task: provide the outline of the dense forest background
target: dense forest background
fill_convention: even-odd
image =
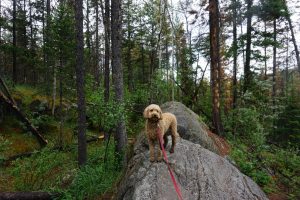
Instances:
[[[300,132],[300,60],[298,47],[300,30],[299,13],[300,1],[296,0],[208,0],[199,1],[185,0],[172,1],[156,0],[149,1],[129,0],[120,1],[114,0],[62,0],[58,1],[42,0],[0,0],[0,165],[0,191],[17,191],[40,190],[61,192],[67,199],[79,194],[83,197],[95,197],[111,190],[120,177],[130,155],[130,146],[143,126],[142,110],[150,103],[160,104],[169,101],[180,101],[197,113],[213,132],[227,140],[231,146],[230,158],[242,172],[254,179],[271,198],[290,199],[300,199],[300,161],[299,154]]]

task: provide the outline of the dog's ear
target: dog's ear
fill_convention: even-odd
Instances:
[[[163,111],[159,110],[159,117],[160,121],[162,118],[162,112]]]
[[[146,107],[143,113],[144,118],[147,118],[145,119],[149,118],[149,107]]]

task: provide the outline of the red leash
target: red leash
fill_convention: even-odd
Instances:
[[[179,199],[182,200],[183,200],[182,194],[178,185],[175,178],[172,170],[169,163],[164,147],[164,143],[161,132],[159,127],[159,125],[157,129],[157,133],[159,140],[160,146],[162,150],[164,157],[165,160],[168,167],[169,172],[175,189],[177,193]]]

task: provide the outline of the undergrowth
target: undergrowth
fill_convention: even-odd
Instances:
[[[294,149],[285,150],[274,146],[270,146],[266,145],[261,151],[255,152],[250,150],[248,145],[244,143],[246,142],[231,139],[232,150],[230,156],[236,163],[241,172],[252,178],[255,182],[261,186],[264,191],[268,194],[277,193],[283,193],[290,199],[295,200],[300,198],[300,157],[297,153],[298,151]]]
[[[88,149],[88,161],[86,165],[79,169],[76,160],[76,156],[77,154],[75,148],[69,152],[70,151],[64,151],[52,150],[48,148],[44,148],[42,151],[34,153],[31,157],[17,160],[13,162],[9,172],[12,177],[14,177],[13,190],[16,191],[47,191],[61,194],[59,199],[93,199],[110,190],[119,178],[121,173],[115,163],[114,158],[113,145],[110,143],[108,150],[107,161],[104,163],[105,145],[101,143],[92,144]]]

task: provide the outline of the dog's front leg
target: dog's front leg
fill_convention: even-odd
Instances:
[[[148,140],[149,144],[150,156],[150,161],[153,162],[155,161],[155,158],[154,149],[155,151],[154,146],[154,141],[150,139]]]
[[[157,160],[158,162],[162,161],[162,152],[160,148],[158,148]]]

